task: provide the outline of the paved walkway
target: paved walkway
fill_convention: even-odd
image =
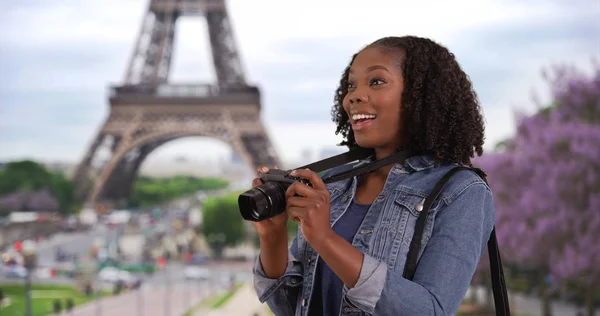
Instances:
[[[167,289],[163,287],[159,288],[152,287],[141,291],[134,291],[114,297],[106,298],[102,299],[98,302],[92,302],[77,308],[68,316],[181,316],[192,307],[198,304],[209,296],[209,292],[207,288],[183,288],[183,287]]]
[[[233,316],[231,315],[240,316],[265,316],[272,315],[267,305],[265,304],[261,304],[256,295],[252,283],[248,282],[238,289],[234,295],[219,309],[206,311],[204,310],[197,311],[194,316]]]
[[[223,307],[216,310],[204,310],[196,312],[195,316],[229,316],[233,315],[240,316],[266,316],[271,315],[268,306],[259,302],[253,288],[252,283],[245,283]],[[510,295],[511,310],[527,315],[536,316],[541,316],[540,305],[539,299],[520,295]],[[576,316],[579,310],[572,305],[561,302],[552,302],[553,315],[570,316]],[[598,316],[600,316],[600,311],[598,311]]]

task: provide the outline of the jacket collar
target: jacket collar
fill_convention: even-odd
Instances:
[[[409,158],[405,160],[405,165],[414,171],[420,171],[434,167],[435,161],[432,155],[417,155],[419,156],[414,156]]]
[[[404,162],[404,166],[413,171],[417,172],[423,170],[428,169],[434,166],[435,161],[432,155],[424,154],[426,155],[420,155],[414,156],[407,158]],[[369,163],[375,161],[375,155],[372,155],[357,163],[354,167],[355,168]]]

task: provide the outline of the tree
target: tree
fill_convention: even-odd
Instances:
[[[33,161],[26,160],[8,163],[0,173],[0,195],[11,193],[17,191],[36,191],[45,188],[47,188],[55,199],[59,202],[61,212],[66,214],[75,212],[78,206],[74,193],[74,185],[64,174],[50,171],[40,164]]]
[[[531,116],[522,116],[518,122],[516,136],[508,141],[503,152],[486,155],[475,163],[488,173],[490,185],[495,195],[497,233],[504,258],[507,262],[518,264],[520,268],[529,269],[542,289],[543,315],[551,315],[548,297],[548,284],[555,280],[565,282],[576,282],[586,295],[588,315],[593,315],[593,294],[600,282],[600,211],[600,68],[591,76],[585,76],[570,68],[556,68],[554,78],[547,78],[551,85],[554,101],[552,105]]]
[[[80,205],[76,198],[75,193],[75,188],[74,183],[70,180],[62,173],[55,172],[51,174],[50,182],[48,187],[53,196],[58,200],[61,207],[62,212],[66,214],[73,214],[77,212]]]
[[[34,191],[48,186],[52,181],[52,174],[41,165],[32,161],[26,160],[24,161],[9,162],[1,172],[0,170],[0,194],[4,194],[14,192],[20,190]]]
[[[240,193],[232,193],[222,197],[214,198],[209,198],[205,200],[203,208],[203,220],[201,226],[201,230],[204,235],[209,246],[213,251],[216,257],[220,258],[225,247],[238,245],[246,237],[245,230],[244,221],[240,214],[237,200]]]

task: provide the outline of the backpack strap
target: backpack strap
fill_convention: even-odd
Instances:
[[[462,166],[458,166],[447,172],[436,184],[432,191],[425,200],[424,204],[416,224],[415,230],[407,256],[405,267],[403,273],[404,279],[413,280],[416,271],[418,260],[418,255],[422,241],[422,237],[430,208],[438,198],[450,178],[456,173],[462,170],[470,170],[475,172],[487,184],[486,174],[481,169]],[[493,293],[497,316],[510,316],[510,310],[502,263],[494,226],[487,244],[490,263],[490,265]]]

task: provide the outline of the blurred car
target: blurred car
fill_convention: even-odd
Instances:
[[[17,265],[9,265],[4,267],[4,276],[8,278],[24,278],[26,277],[28,272],[27,271],[23,266]]]
[[[119,269],[115,267],[104,267],[98,274],[98,279],[100,282],[104,282],[112,284],[116,284],[121,283],[127,287],[134,288],[139,287],[141,281],[131,273],[127,271]]]
[[[194,266],[186,266],[183,270],[183,274],[185,278],[185,279],[192,280],[207,280],[209,279],[211,275],[209,270],[207,269]]]

